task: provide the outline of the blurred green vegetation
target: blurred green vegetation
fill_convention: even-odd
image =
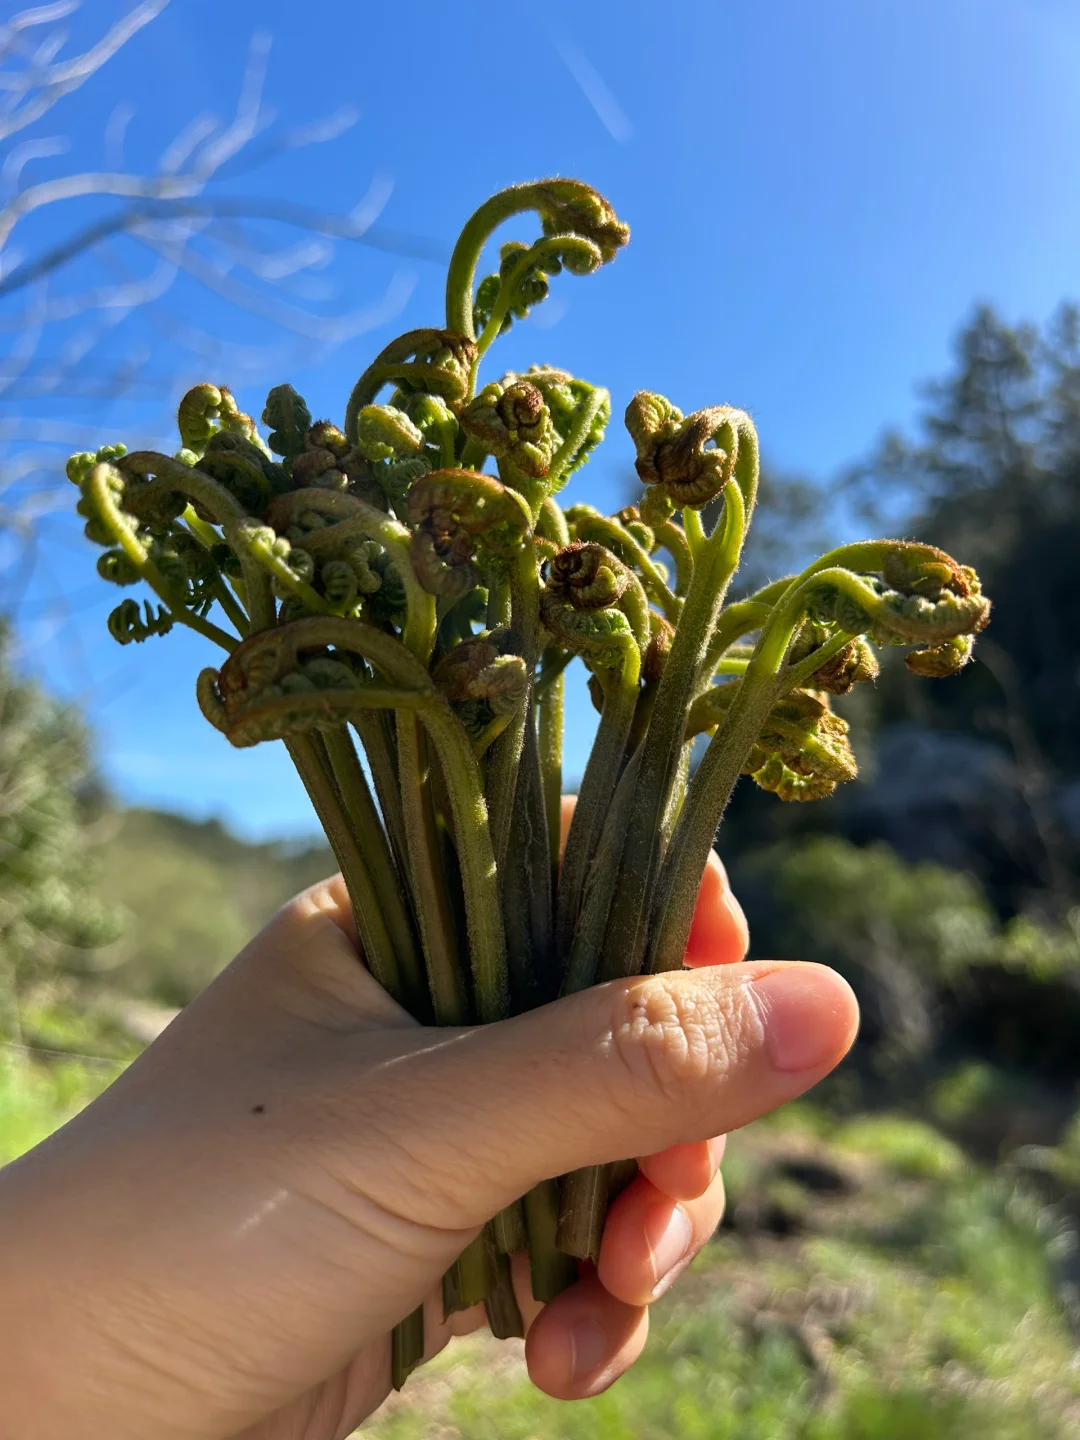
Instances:
[[[374,1440],[540,1440],[899,1440],[1067,1440],[1080,1426],[1080,1380],[1076,1344],[1058,1298],[1055,1255],[1064,1232],[1041,1200],[1013,1179],[973,1163],[929,1125],[892,1114],[838,1122],[827,1110],[806,1102],[731,1139],[725,1169],[729,1192],[729,1221],[673,1295],[656,1305],[650,1342],[639,1364],[606,1395],[571,1406],[548,1400],[529,1387],[520,1363],[500,1366],[494,1346],[476,1347],[465,1365],[450,1350],[435,1363],[418,1409],[404,1404],[362,1428]]]
[[[149,810],[130,810],[114,815],[100,852],[103,888],[131,917],[121,937],[97,957],[107,984],[139,998],[180,1007],[202,989],[289,897],[336,869],[329,849],[320,843],[294,848],[279,843],[249,844],[232,835],[218,820],[198,822]]]

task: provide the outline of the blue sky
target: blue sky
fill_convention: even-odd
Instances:
[[[118,100],[131,102],[125,161],[143,167],[201,110],[231,111],[255,29],[272,34],[264,99],[279,112],[278,132],[352,103],[359,121],[333,142],[271,158],[263,169],[222,176],[217,193],[283,196],[338,212],[350,209],[373,182],[392,190],[380,220],[448,249],[467,214],[495,187],[547,173],[577,174],[607,194],[634,231],[630,247],[594,278],[556,280],[552,301],[492,352],[489,373],[545,360],[610,386],[617,417],[636,388],[661,389],[685,409],[731,401],[753,412],[771,464],[821,478],[866,451],[884,425],[909,423],[917,409],[916,382],[946,367],[951,337],[975,300],[990,300],[1008,317],[1043,319],[1062,298],[1080,293],[1080,7],[1062,0],[802,0],[580,3],[567,11],[414,0],[407,8],[363,3],[174,0],[91,80],[24,135],[69,135],[71,153],[28,165],[25,182],[100,163],[104,137]],[[23,661],[90,710],[103,773],[122,798],[226,817],[249,834],[305,833],[313,823],[279,746],[237,754],[200,719],[192,694],[194,674],[209,659],[200,640],[180,635],[120,651],[103,631],[115,592],[93,591],[93,555],[70,522],[51,521],[19,621]],[[437,265],[344,245],[298,282],[300,296],[329,319],[383,306],[383,322],[325,354],[282,347],[284,370],[236,384],[243,407],[258,413],[268,382],[292,379],[318,413],[339,417],[351,383],[373,352],[401,329],[439,322],[443,279]],[[40,398],[25,412],[117,436],[160,433],[166,403],[194,379],[231,377],[175,344],[175,332],[133,314],[101,343],[109,355],[140,341],[144,387],[113,403]],[[274,344],[273,328],[185,281],[174,291],[182,318],[229,334],[240,346]],[[606,507],[625,501],[631,448],[619,424],[566,496]],[[108,207],[88,200],[50,208],[27,229],[26,247],[48,245]],[[132,4],[96,0],[73,19],[73,39],[94,37]],[[567,771],[581,771],[592,724],[587,701],[571,710]]]

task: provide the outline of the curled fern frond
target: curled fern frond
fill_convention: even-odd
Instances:
[[[966,634],[948,639],[935,646],[911,651],[904,658],[906,667],[913,673],[927,678],[947,678],[957,674],[969,663],[973,655],[974,641],[972,635]]]
[[[144,601],[142,610],[136,600],[127,597],[109,615],[107,623],[110,635],[119,644],[141,643],[151,636],[162,636],[168,634],[173,627],[173,618],[164,607],[155,607],[148,601]]]
[[[179,402],[177,420],[182,446],[197,457],[202,455],[213,437],[222,432],[231,433],[262,449],[262,443],[253,419],[239,409],[229,388],[202,382],[188,390]]]
[[[489,383],[460,414],[459,420],[466,433],[479,441],[496,460],[506,461],[527,478],[544,478],[548,473],[559,440],[542,390],[526,377],[506,377],[501,381]]]
[[[481,565],[502,566],[520,554],[531,534],[529,515],[520,498],[498,480],[471,471],[445,468],[416,480],[408,496],[408,522],[414,529],[411,545],[414,570],[426,591],[450,599],[460,598],[478,583]]]
[[[421,669],[395,640],[356,620],[306,618],[251,636],[235,649],[218,673],[204,671],[199,678],[197,693],[202,710],[236,747],[244,748],[267,740],[301,734],[321,725],[341,724],[372,709],[418,709],[430,702],[434,691]],[[381,670],[405,673],[414,684],[393,684],[373,676],[369,660]]]
[[[620,670],[632,652],[635,658],[635,674],[640,655],[639,639],[648,628],[647,608],[639,585],[628,568],[612,553],[599,544],[576,541],[563,548],[549,562],[547,583],[540,594],[542,623],[562,648],[587,658],[590,663],[603,669]],[[632,615],[628,615],[619,605],[626,597],[634,600]]]
[[[303,450],[305,437],[312,424],[310,411],[305,401],[290,384],[280,384],[269,391],[262,415],[263,423],[270,428],[268,443],[270,449],[288,462]]]
[[[772,706],[742,768],[760,787],[777,794],[783,800],[809,801],[831,794],[839,784],[854,779],[859,771],[848,738],[849,727],[846,721],[831,711],[827,692],[797,689]],[[712,730],[723,722],[744,681],[734,680],[710,689],[696,699],[689,710],[686,737]]]
[[[756,432],[747,414],[730,406],[712,406],[686,416],[662,395],[644,391],[636,393],[626,409],[625,422],[636,447],[635,469],[643,483],[660,491],[671,507],[701,508],[720,495],[733,475],[737,477],[740,447],[746,453],[743,468],[752,469],[756,480],[757,458]],[[748,512],[752,507],[753,495],[744,495]],[[649,521],[649,510],[643,507],[642,517]]]
[[[375,399],[386,384],[396,384],[407,392],[419,391],[440,396],[454,410],[467,399],[476,352],[474,343],[463,335],[450,330],[418,329],[406,333],[390,342],[358,380],[350,397],[346,413],[345,434],[355,444],[360,412]]]

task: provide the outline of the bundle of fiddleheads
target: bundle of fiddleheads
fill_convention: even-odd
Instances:
[[[786,801],[821,799],[857,773],[845,723],[830,702],[878,673],[874,646],[906,646],[908,668],[921,676],[952,676],[965,665],[990,612],[974,572],[931,546],[896,540],[853,543],[735,603],[725,603],[756,503],[758,438],[747,413],[721,404],[685,415],[664,396],[642,390],[626,408],[642,499],[608,518],[584,503],[563,510],[554,497],[602,439],[611,412],[608,391],[546,365],[478,384],[478,368],[493,342],[546,297],[554,275],[588,276],[613,259],[630,235],[605,199],[581,182],[560,179],[513,187],[490,198],[467,222],[449,263],[445,326],[412,330],[387,344],[355,384],[341,424],[317,420],[290,384],[273,387],[262,412],[265,437],[224,385],[198,384],[180,400],[175,454],[107,447],[68,461],[102,579],[122,587],[143,584],[153,598],[123,598],[108,623],[122,645],[191,627],[226,653],[195,684],[201,711],[235,746],[284,741],[342,869],[371,973],[420,1020],[441,1025],[486,1023],[599,981],[681,966],[701,874],[727,801],[740,774]],[[610,1179],[603,1166],[546,1182],[493,1220],[444,1280],[447,1309],[484,1302],[495,1334],[521,1333],[507,1256],[527,1247],[536,1298],[549,1300],[575,1276],[575,1259],[596,1256]],[[558,836],[564,672],[573,656],[583,659],[600,720],[560,865]],[[531,211],[541,233],[502,245],[496,271],[476,281],[481,254],[498,226]],[[418,1313],[394,1332],[395,1384],[421,1359],[424,1326]],[[694,737],[709,737],[698,767],[689,768]]]

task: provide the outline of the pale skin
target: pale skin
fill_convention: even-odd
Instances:
[[[599,1266],[543,1308],[531,1300],[524,1257],[514,1257],[530,1377],[544,1392],[568,1400],[597,1394],[615,1381],[643,1350],[649,1310],[707,1241],[723,1214],[722,1136],[810,1088],[840,1060],[854,1038],[858,1013],[849,987],[824,967],[768,962],[729,966],[747,953],[746,923],[715,856],[705,872],[683,973],[612,983],[498,1025],[459,1031],[423,1029],[399,1009],[363,970],[344,890],[337,876],[298,895],[100,1099],[37,1149],[0,1172],[0,1440],[41,1440],[71,1433],[88,1440],[341,1440],[387,1396],[391,1327],[424,1300],[429,1355],[485,1322],[481,1309],[442,1320],[439,1277],[487,1218],[539,1180],[579,1166],[637,1154],[640,1173],[608,1214]]]

